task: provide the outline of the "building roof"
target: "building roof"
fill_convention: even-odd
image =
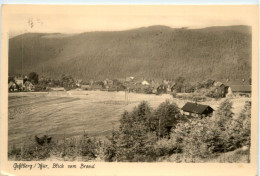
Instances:
[[[11,81],[8,83],[8,86],[9,90],[11,86],[17,86],[15,82]]]
[[[223,85],[225,85],[221,82],[215,82],[214,85],[215,87],[219,87]]]
[[[230,87],[233,93],[234,92],[251,92],[251,85],[231,85]]]
[[[214,110],[214,109],[207,105],[205,105],[194,103],[188,102],[181,108],[183,111],[190,112],[200,114],[202,114],[208,107],[213,110]]]
[[[237,79],[226,81],[228,80],[223,79],[222,80],[218,80],[218,82],[222,82],[223,84],[227,86],[236,85],[249,85],[249,80],[247,79],[243,81],[243,79]]]

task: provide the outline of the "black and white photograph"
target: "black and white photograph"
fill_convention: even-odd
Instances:
[[[258,49],[253,43],[254,35],[258,36],[258,7],[250,6],[107,6],[73,6],[9,5],[3,7],[7,24],[6,29],[6,59],[6,73],[4,78],[7,97],[6,113],[7,149],[7,161],[77,162],[148,163],[249,163],[255,162],[256,154],[256,142],[252,145],[252,127],[256,133],[257,118],[257,108],[253,114],[252,107],[257,107],[257,81],[258,70],[253,72],[254,65],[258,66],[258,60],[253,58]]]

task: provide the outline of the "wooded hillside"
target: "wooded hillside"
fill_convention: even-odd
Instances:
[[[58,78],[63,74],[69,74],[76,78],[86,80],[92,79],[99,80],[107,78],[123,78],[128,76],[141,77],[148,79],[174,79],[180,76],[184,77],[188,80],[195,81],[204,80],[209,78],[214,79],[228,78],[231,79],[243,78],[248,79],[251,75],[251,28],[247,26],[212,27],[200,29],[172,28],[164,26],[153,26],[149,27],[123,31],[105,32],[90,32],[79,34],[51,34],[29,33],[17,36],[9,40],[9,75],[20,74],[27,74],[33,71],[37,72],[40,76],[44,76],[54,78]]]

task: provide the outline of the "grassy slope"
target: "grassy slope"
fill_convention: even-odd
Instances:
[[[206,158],[196,158],[192,161],[194,162],[199,163],[248,163],[249,159],[249,151],[248,149],[244,150],[241,148],[240,148],[233,151],[224,153],[221,153],[216,156],[210,156]],[[164,162],[191,162],[191,158],[186,158],[181,154],[173,154],[172,156],[160,158],[159,161]]]
[[[152,78],[174,78],[178,76],[183,76],[191,80],[200,80],[208,78],[246,78],[250,77],[251,71],[251,28],[246,26],[213,27],[201,29],[175,29],[164,26],[151,26],[153,27],[135,29],[126,31],[108,32],[91,32],[74,35],[52,34],[25,34],[10,39],[9,50],[9,73],[13,74],[18,73],[22,73],[27,74],[32,71],[35,71],[41,75],[55,77],[59,77],[64,73],[70,74],[75,77],[87,80],[91,79],[118,78],[129,76]]]

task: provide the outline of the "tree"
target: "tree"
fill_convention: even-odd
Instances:
[[[108,143],[106,143],[105,154],[104,152],[105,156],[105,161],[107,161],[111,162],[116,160],[117,158],[117,141],[119,137],[119,132],[114,129],[112,131],[112,135],[111,137],[107,137],[108,141]]]
[[[179,77],[175,80],[176,84],[175,83],[174,88],[177,92],[181,92],[183,87],[184,87],[185,78],[181,77]]]
[[[70,75],[68,76],[64,74],[61,76],[61,81],[60,82],[63,87],[67,90],[77,87],[76,86],[74,79]]]
[[[153,129],[158,133],[156,134],[160,137],[164,137],[167,135],[169,135],[171,127],[175,126],[180,118],[181,116],[180,111],[176,103],[170,103],[170,101],[168,100],[164,101],[166,102],[161,103],[157,109],[156,109],[153,117],[151,122],[153,125]]]
[[[249,100],[247,103],[246,101],[244,108],[239,115],[238,118],[234,118],[233,122],[230,125],[230,130],[229,135],[231,136],[232,142],[235,148],[241,147],[244,146],[250,146],[251,128],[251,103]]]
[[[233,118],[234,114],[232,111],[232,103],[229,99],[225,99],[220,105],[216,112],[215,120],[219,129],[221,132],[220,136],[223,142],[223,152],[225,152],[233,150],[235,148],[231,141],[232,139],[231,135],[230,137],[230,132],[232,127],[231,125],[233,122]]]
[[[245,104],[244,108],[240,114],[239,118],[237,118],[243,121],[243,126],[241,127],[243,127],[241,131],[242,137],[242,143],[245,145],[249,145],[250,147],[251,133],[251,101],[247,101]]]
[[[207,89],[211,88],[214,84],[215,81],[211,79],[208,79],[208,80],[201,82],[203,83],[198,82],[197,85],[197,89],[202,89],[203,88]]]
[[[232,103],[229,99],[225,99],[220,105],[216,112],[216,116],[220,118],[222,118],[220,119],[224,121],[223,122],[232,118],[234,114],[232,111]]]
[[[153,146],[156,140],[156,135],[151,130],[150,119],[152,114],[152,110],[150,106],[147,102],[142,102],[130,113],[126,111],[122,114],[120,121],[120,126],[118,131],[112,133],[112,137],[109,144],[107,149],[106,156],[109,160],[126,161],[146,161],[151,160],[155,157],[153,154],[154,151]]]
[[[204,86],[205,88],[209,88],[213,86],[215,81],[211,79],[209,79],[205,81]]]
[[[37,73],[35,72],[31,72],[28,76],[29,81],[30,81],[34,84],[38,84],[39,78]]]
[[[216,120],[211,117],[201,118],[195,118],[189,121],[184,121],[177,124],[175,130],[174,128],[171,134],[171,139],[174,139],[179,141],[178,143],[179,147],[182,151],[186,159],[187,159],[186,162],[195,162],[196,158],[204,158],[208,156],[213,153],[223,151],[222,146],[223,146],[223,142],[221,139],[221,131],[218,127],[216,122],[214,121]]]
[[[217,153],[223,153],[234,150],[243,146],[250,146],[250,136],[251,132],[250,128],[251,124],[251,102],[246,102],[244,109],[241,112],[238,117],[234,117],[232,111],[232,102],[229,100],[225,100],[220,106],[217,111],[215,116],[211,117],[201,118],[203,119],[197,118],[187,121],[183,121],[179,122],[173,130],[171,134],[171,140],[175,139],[179,141],[178,144],[186,159],[186,162],[196,162],[196,158],[204,158],[210,156],[211,154],[215,155]],[[172,141],[175,143],[176,147],[176,142]]]
[[[14,82],[15,82],[15,81],[14,77],[10,76],[8,78],[8,83],[12,82],[10,81]]]
[[[193,93],[195,90],[195,86],[190,84],[191,83],[186,83],[185,86],[185,93]]]

